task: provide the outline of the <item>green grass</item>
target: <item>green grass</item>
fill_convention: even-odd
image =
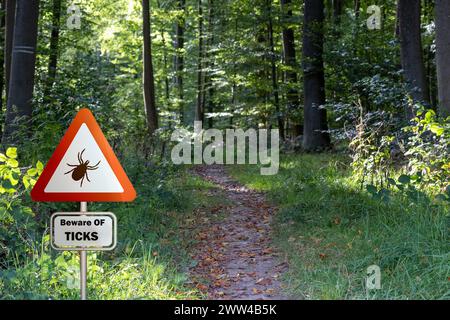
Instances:
[[[231,174],[249,187],[267,192],[268,197],[279,207],[274,223],[275,242],[289,261],[290,269],[284,278],[292,295],[308,299],[450,299],[450,259],[448,207],[429,200],[416,203],[396,192],[388,202],[373,199],[352,177],[346,156],[331,154],[315,155],[291,155],[282,157],[279,174],[272,176],[261,176],[257,166],[228,166]],[[365,281],[367,267],[374,264],[381,268],[381,290],[366,290]]]
[[[118,219],[118,247],[110,252],[89,252],[88,257],[88,290],[90,299],[197,299],[202,297],[200,293],[188,285],[187,268],[190,262],[189,251],[193,241],[192,236],[183,230],[183,226],[187,220],[191,221],[197,219],[194,208],[201,206],[208,207],[214,205],[207,195],[211,185],[201,179],[191,176],[182,168],[171,168],[148,170],[136,166],[128,170],[138,192],[138,198],[133,203],[123,204],[106,203],[90,204],[88,209],[92,211],[110,211],[115,213]],[[79,299],[78,280],[79,261],[77,253],[59,252],[49,249],[49,241],[48,230],[44,230],[41,238],[34,242],[32,252],[24,262],[23,257],[10,260],[7,268],[0,271],[0,299]],[[43,221],[47,221],[47,215],[56,209],[52,204],[40,206],[38,210],[44,214]],[[60,211],[66,206],[74,209],[72,205],[57,204]]]

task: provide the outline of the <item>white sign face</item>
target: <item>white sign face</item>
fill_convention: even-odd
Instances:
[[[117,224],[115,214],[107,212],[88,212],[84,213],[76,212],[68,213],[54,213],[51,217],[51,244],[54,249],[59,250],[112,250],[116,246],[117,234]]]
[[[59,164],[45,188],[45,193],[124,193],[123,188],[94,138],[91,132],[86,124],[82,124]]]

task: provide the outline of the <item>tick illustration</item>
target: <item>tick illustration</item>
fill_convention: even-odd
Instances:
[[[75,167],[69,171],[65,173],[65,175],[71,173],[72,173],[72,180],[77,181],[81,180],[80,187],[82,187],[85,178],[90,182],[88,175],[88,171],[91,170],[96,170],[101,161],[99,161],[96,165],[92,166],[89,166],[90,161],[88,160],[84,161],[83,158],[83,154],[85,150],[84,148],[81,152],[82,153],[78,152],[78,158],[79,164],[75,165],[67,163],[68,167]]]

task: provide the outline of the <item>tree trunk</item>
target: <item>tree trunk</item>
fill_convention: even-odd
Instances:
[[[269,44],[271,55],[271,71],[272,89],[277,119],[278,127],[281,139],[284,140],[285,137],[284,132],[284,121],[283,116],[280,109],[279,94],[276,63],[273,34],[273,25],[271,8],[272,4],[271,0],[267,0],[266,4],[268,12],[268,36]]]
[[[325,100],[325,88],[323,58],[323,46],[324,36],[323,32],[324,14],[324,4],[323,0],[305,0],[304,13],[303,40],[303,61],[304,83],[304,97],[305,101],[304,112],[304,127],[303,146],[306,151],[314,151],[330,147],[330,139],[328,131],[326,111],[323,107]]]
[[[4,51],[0,52],[0,137],[2,136],[3,116],[3,101],[4,79]],[[0,17],[0,47],[4,48],[5,42],[5,16],[6,12],[5,10],[6,0],[2,0],[1,2]]]
[[[203,15],[202,0],[198,0],[198,24],[199,42],[197,72],[197,101],[195,117],[195,121],[203,121],[204,117],[203,102],[203,98],[204,82],[202,69],[203,65]]]
[[[150,9],[149,0],[142,0],[143,16],[143,35],[144,49],[143,53],[144,67],[143,81],[144,83],[144,101],[147,119],[148,130],[150,134],[153,134],[158,127],[158,117],[156,105],[154,75],[152,59],[151,38]]]
[[[359,18],[360,10],[360,0],[354,0],[354,7],[355,17],[358,18]]]
[[[50,53],[48,67],[48,71],[47,78],[44,91],[44,101],[46,102],[50,101],[50,93],[55,81],[57,68],[58,57],[59,39],[60,27],[61,5],[61,0],[53,0],[52,19],[52,28],[50,42]]]
[[[290,25],[292,17],[291,0],[281,0],[282,20],[282,36],[283,44],[284,62],[289,69],[285,72],[285,80],[287,85],[289,86],[287,94],[287,111],[295,111],[300,108],[299,101],[299,97],[297,89],[298,76],[295,70],[296,66],[296,57],[294,37],[294,31]],[[298,125],[299,119],[290,119],[294,126]]]
[[[36,47],[38,26],[39,4],[39,0],[17,0],[17,6],[12,55],[11,72],[5,127],[3,138],[3,143],[19,143],[13,136],[21,127],[26,125],[31,118],[32,112],[32,103],[34,84],[34,79],[36,56]]]
[[[184,92],[183,83],[184,61],[184,52],[183,54],[184,46],[184,40],[185,18],[185,0],[178,0],[177,5],[179,10],[183,11],[182,16],[178,20],[176,26],[176,30],[175,51],[176,49],[175,58],[175,80],[178,90],[179,106],[180,118],[180,122],[183,123],[184,113]]]
[[[343,9],[344,1],[342,0],[333,0],[333,19],[335,24],[339,24],[340,22],[341,17]]]
[[[162,45],[163,59],[163,66],[164,66],[163,70],[165,77],[164,76],[165,92],[165,102],[168,109],[170,109],[170,92],[169,77],[168,62],[168,58],[166,42],[165,35],[164,25],[161,25],[160,33]],[[161,5],[159,0],[157,0],[157,5],[158,9],[161,9]]]
[[[5,64],[5,84],[6,98],[8,98],[9,91],[10,75],[11,66],[12,50],[13,43],[14,29],[16,9],[16,0],[6,0],[5,33],[5,58],[4,56],[5,61],[4,66]]]
[[[444,117],[450,116],[450,91],[448,88],[450,81],[450,36],[449,38],[450,30],[450,1],[446,0],[436,0],[435,7],[436,37],[436,58],[437,72],[438,88],[439,110]]]
[[[207,85],[208,97],[208,112],[210,115],[208,118],[208,128],[212,128],[214,124],[214,120],[211,114],[215,111],[214,98],[214,92],[215,92],[213,84],[213,79],[210,71],[214,68],[214,58],[212,54],[212,49],[214,42],[214,0],[209,0],[208,3],[209,8],[208,27],[208,38],[207,49],[208,51],[205,55],[207,59],[207,63],[209,71],[208,70],[207,80],[205,80],[205,90]],[[204,94],[204,100],[203,104],[205,105],[206,95],[206,91]]]
[[[420,0],[398,0],[399,33],[401,49],[401,61],[405,79],[407,83],[410,93],[414,101],[424,102],[428,102],[428,87],[423,59],[420,24],[421,14],[421,9]],[[414,116],[414,112],[412,108],[408,108],[407,113],[408,120]]]

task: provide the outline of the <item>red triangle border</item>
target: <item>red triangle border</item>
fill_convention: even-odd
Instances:
[[[136,197],[136,191],[127,176],[115,154],[105,137],[95,118],[89,109],[85,108],[79,111],[64,135],[47,164],[31,192],[31,197],[34,201],[47,202],[128,202],[133,201]],[[86,124],[121,185],[124,191],[121,193],[49,193],[44,192],[45,188],[56,170],[79,129],[83,123]]]

